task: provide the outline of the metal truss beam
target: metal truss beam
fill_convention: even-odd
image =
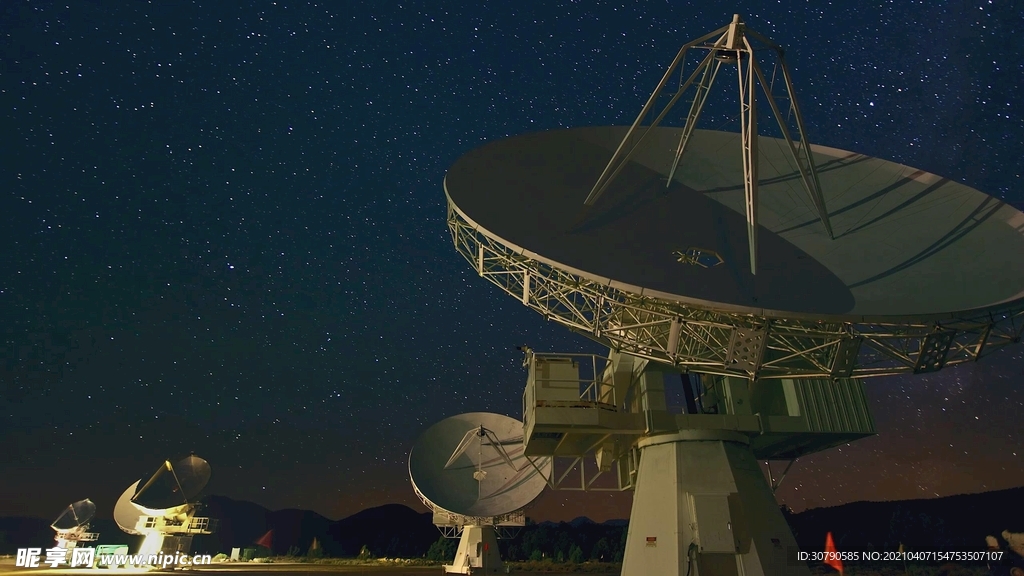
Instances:
[[[477,517],[458,514],[451,512],[437,506],[427,498],[414,486],[414,492],[421,502],[437,516],[444,518],[444,524],[434,524],[446,534],[445,528],[457,528],[458,532],[456,536],[461,534],[462,526],[468,525],[475,526],[491,525],[496,527],[500,525],[511,526],[525,526],[525,513],[523,509],[516,510],[505,514],[487,517]]]
[[[540,314],[617,351],[698,372],[752,378],[800,378],[841,377],[860,378],[920,372],[973,361],[1020,340],[1024,332],[1024,304],[1018,302],[1001,309],[953,316],[936,320],[895,320],[882,322],[767,318],[741,313],[720,312],[630,293],[556,268],[518,253],[466,223],[449,199],[448,226],[456,248],[481,276]],[[759,334],[762,330],[764,342],[756,356],[743,358],[742,369],[730,361],[730,345],[736,333]]]
[[[545,456],[539,458],[552,458],[551,476],[544,475],[534,462],[535,458],[527,457],[527,461],[544,477],[550,489],[563,491],[606,492],[623,492],[634,488],[632,480],[638,465],[639,451],[634,446],[614,460],[610,471],[601,471],[593,462],[593,446],[586,455],[573,457]],[[600,479],[615,476],[614,486],[598,485]],[[561,461],[565,467],[561,473],[556,472],[555,463]],[[627,473],[625,475],[618,473],[619,464],[625,464]],[[588,460],[592,462],[590,466],[587,465]]]
[[[797,459],[788,460],[788,463],[782,473],[776,478],[772,470],[770,461],[764,461],[769,478],[770,487],[773,493],[776,493],[782,482]]]

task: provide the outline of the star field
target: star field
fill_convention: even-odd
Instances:
[[[117,494],[164,459],[195,451],[214,468],[210,491],[276,508],[308,508],[335,519],[389,501],[418,506],[406,475],[407,448],[424,428],[449,415],[485,409],[521,417],[524,374],[516,344],[542,351],[602,351],[538,316],[479,278],[454,250],[445,224],[443,174],[459,156],[486,141],[528,131],[574,126],[630,123],[682,43],[727,23],[733,12],[786,48],[806,124],[814,142],[893,160],[965,183],[1024,208],[1020,158],[1024,156],[1024,108],[1021,96],[1024,8],[1013,2],[916,3],[744,2],[719,10],[694,2],[402,3],[11,1],[0,4],[0,236],[0,480],[0,515],[52,516],[71,501],[91,497],[107,516]],[[851,501],[930,497],[1019,486],[1024,473],[1021,381],[1024,376],[1024,349],[1010,348],[976,364],[923,376],[877,379],[867,385],[880,436],[799,460],[783,483],[778,497],[796,509]],[[630,496],[547,494],[530,514],[542,519],[625,517]],[[727,101],[709,110],[704,126],[732,129]]]

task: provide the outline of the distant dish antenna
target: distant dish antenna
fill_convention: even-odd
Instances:
[[[50,526],[57,532],[55,538],[57,547],[67,549],[75,548],[79,542],[90,542],[98,539],[99,533],[89,532],[89,523],[95,514],[96,508],[95,504],[89,499],[84,499],[69,505]]]
[[[125,533],[146,536],[138,553],[141,555],[187,553],[191,550],[192,537],[197,534],[212,534],[217,522],[209,518],[196,516],[200,506],[196,499],[211,478],[211,468],[205,460],[193,454],[175,463],[167,460],[143,483],[142,479],[136,481],[122,494],[115,505],[114,520]]]
[[[461,537],[454,564],[443,566],[446,573],[469,574],[504,574],[497,544],[497,538],[510,535],[510,531],[525,524],[524,508],[536,499],[543,490],[551,473],[551,458],[526,459],[523,453],[523,423],[512,418],[494,413],[467,413],[445,419],[426,430],[415,443],[409,457],[410,480],[417,495],[432,512],[435,525],[448,537]]]

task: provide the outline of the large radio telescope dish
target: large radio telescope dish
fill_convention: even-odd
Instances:
[[[551,464],[549,458],[534,459],[533,465],[525,456],[523,449],[523,423],[513,418],[493,413],[466,413],[444,419],[429,428],[416,440],[409,457],[410,479],[417,494],[434,512],[462,518],[464,524],[500,522],[501,517],[521,510],[537,498],[546,486]],[[483,522],[473,522],[480,519],[488,519]]]
[[[199,495],[211,478],[211,469],[207,461],[195,455],[190,455],[174,463],[166,460],[143,485],[143,479],[137,480],[122,493],[115,505],[114,518],[119,527],[126,533],[137,535],[144,534],[136,529],[139,519],[144,516],[157,517],[186,513],[194,507],[193,499]]]
[[[751,377],[857,377],[932,370],[970,360],[1021,337],[1024,318],[1024,213],[982,192],[933,174],[857,153],[811,145],[834,239],[830,237],[801,186],[801,178],[785,140],[759,136],[759,262],[756,276],[750,271],[740,134],[695,129],[686,154],[668,183],[681,128],[655,127],[595,203],[584,205],[597,179],[628,127],[577,128],[525,134],[490,142],[460,157],[445,176],[450,228],[457,248],[479,273],[542,314],[626,353],[707,372]],[[751,350],[736,350],[737,340],[752,340]]]
[[[631,127],[590,127],[526,134],[488,143],[462,156],[447,173],[448,224],[455,246],[479,274],[546,317],[609,346],[609,357],[582,397],[558,387],[582,379],[577,355],[537,354],[527,348],[527,386],[524,394],[525,450],[532,455],[593,456],[602,472],[610,467],[635,490],[622,567],[622,575],[671,574],[732,572],[808,576],[807,565],[786,561],[781,551],[798,547],[773,493],[778,486],[769,466],[770,486],[758,466],[756,457],[792,459],[876,433],[860,377],[927,372],[978,359],[996,348],[1019,341],[1024,331],[1024,214],[989,195],[941,177],[881,159],[810,144],[782,47],[746,26],[737,13],[730,24],[683,45]],[[740,134],[695,129],[719,70],[738,72]],[[688,404],[681,413],[667,406],[664,375],[687,373],[681,384]],[[763,95],[784,139],[758,136],[757,107]],[[682,129],[660,126],[674,104],[693,97]],[[773,53],[786,94],[767,81],[759,61]],[[659,114],[658,103],[678,70],[680,84]],[[687,55],[703,54],[699,66],[686,76]]]
[[[603,165],[625,133],[625,128],[601,127],[526,134],[489,143],[463,156],[449,171],[444,186],[456,210],[479,230],[520,252],[595,281],[661,299],[773,317],[858,318],[922,316],[988,309],[1024,299],[1024,258],[1009,257],[1024,254],[1024,214],[991,196],[934,174],[860,154],[819,146],[812,146],[836,239],[831,241],[800,190],[798,176],[787,163],[785,141],[761,136],[761,268],[755,277],[748,268],[746,226],[743,210],[742,168],[737,150],[739,134],[698,130],[669,190],[664,185],[680,130],[660,127],[647,137],[651,141],[590,210],[583,203]],[[723,262],[707,267],[680,262],[677,252],[690,246],[719,254]]]

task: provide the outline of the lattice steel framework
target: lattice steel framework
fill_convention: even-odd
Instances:
[[[1006,345],[1019,341],[1024,333],[1024,302],[1017,301],[1001,308],[938,317],[863,319],[809,319],[759,316],[755,314],[717,311],[625,291],[569,272],[530,257],[478,229],[459,213],[448,197],[448,225],[455,246],[479,274],[547,318],[621,352],[702,373],[757,378],[847,377],[856,378],[937,371],[945,366],[974,361]]]
[[[587,460],[593,456],[593,449],[586,456],[564,457],[545,456],[539,457],[527,457],[528,462],[536,468],[545,479],[548,487],[554,490],[596,492],[621,492],[634,489],[634,481],[639,462],[640,451],[634,446],[630,450],[616,458],[610,471],[602,471],[594,465],[587,467]],[[552,465],[550,474],[545,475],[534,462],[544,458],[552,458]],[[625,474],[619,474],[615,467],[623,458],[626,466]],[[606,478],[614,478],[614,486],[597,485]],[[560,460],[566,462],[564,469],[559,473],[554,463]],[[609,439],[612,435],[605,435],[604,440]]]
[[[470,516],[453,513],[434,504],[420,492],[414,484],[414,491],[416,495],[431,512],[445,518],[448,526],[458,526],[461,535],[461,527],[466,525],[477,526],[491,525],[496,526],[502,525],[509,526],[525,526],[525,512],[523,508],[504,514],[493,516]],[[438,525],[439,528],[446,525]]]
[[[498,525],[494,527],[496,538],[500,540],[505,539],[513,539],[519,536],[522,526],[504,526]],[[438,525],[436,526],[444,537],[454,539],[461,538],[465,525]]]
[[[100,533],[83,531],[80,527],[68,530],[57,530],[55,538],[57,540],[62,540],[66,542],[89,542],[98,540],[99,534]]]

